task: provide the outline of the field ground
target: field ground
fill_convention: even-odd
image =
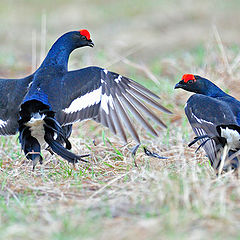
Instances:
[[[173,88],[184,73],[195,73],[209,78],[225,90],[240,99],[239,81],[240,77],[240,35],[239,30],[240,14],[240,2],[236,0],[226,1],[222,0],[208,1],[181,0],[119,1],[110,0],[76,1],[52,1],[2,0],[0,4],[0,71],[1,77],[20,77],[30,73],[41,60],[55,39],[64,32],[74,29],[88,28],[96,47],[77,50],[72,54],[69,67],[74,69],[90,65],[98,65],[130,77],[146,86],[161,96],[161,103],[173,111],[173,115],[159,114],[168,125],[168,129],[158,129],[159,138],[154,138],[140,128],[143,145],[169,159],[161,160],[144,155],[143,148],[138,151],[136,159],[138,167],[134,167],[134,162],[129,150],[135,143],[130,141],[128,146],[122,145],[118,137],[114,136],[106,129],[92,122],[76,124],[71,139],[74,153],[91,153],[88,164],[77,164],[73,167],[57,156],[52,156],[43,150],[44,164],[32,172],[31,163],[25,159],[16,136],[0,138],[0,239],[120,239],[240,239],[240,191],[239,180],[229,172],[217,178],[203,152],[195,153],[196,146],[188,149],[187,145],[194,136],[183,112],[184,105],[190,94]]]

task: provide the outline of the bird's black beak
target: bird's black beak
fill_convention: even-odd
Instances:
[[[181,84],[177,83],[174,88],[174,89],[181,88]]]
[[[94,47],[94,44],[90,38],[88,41],[88,46],[93,47]]]
[[[183,83],[182,82],[184,81],[181,80],[180,82],[175,85],[174,89],[181,88],[183,87]]]

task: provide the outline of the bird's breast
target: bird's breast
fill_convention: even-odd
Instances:
[[[43,114],[35,113],[31,118],[25,125],[29,127],[30,127],[31,135],[33,137],[37,139],[39,143],[42,147],[45,146],[46,143],[44,139],[45,132],[44,127],[44,122],[45,114]]]

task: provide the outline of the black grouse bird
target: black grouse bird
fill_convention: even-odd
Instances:
[[[93,119],[107,127],[115,134],[119,134],[122,139],[127,143],[126,129],[137,143],[141,143],[138,134],[130,119],[129,112],[154,136],[158,135],[151,125],[143,116],[143,114],[155,121],[161,128],[166,126],[144,103],[145,102],[159,110],[169,113],[171,112],[165,108],[152,98],[160,99],[159,97],[138,83],[128,78],[102,68],[93,66],[73,71],[68,71],[68,61],[70,53],[75,49],[86,46],[94,47],[88,31],[84,30],[67,32],[63,35],[54,43],[40,67],[31,75],[21,79],[0,79],[0,135],[12,135],[19,132],[19,139],[23,150],[27,158],[33,161],[34,168],[38,161],[42,162],[41,151],[41,147],[47,145],[49,150],[59,155],[73,164],[87,155],[79,156],[69,151],[71,145],[68,139],[71,133],[73,123],[89,119]]]
[[[221,170],[238,169],[239,163],[236,152],[240,149],[240,103],[238,100],[224,92],[209,80],[196,75],[189,74],[185,74],[180,82],[176,84],[175,88],[181,88],[188,91],[196,93],[189,98],[185,106],[185,112],[190,123],[197,137],[188,145],[190,146],[199,140],[201,143],[197,150],[201,147],[203,147],[209,159],[211,164],[218,174],[223,171]]]

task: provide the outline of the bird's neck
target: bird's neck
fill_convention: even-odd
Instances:
[[[213,83],[209,81],[208,82],[208,87],[204,89],[206,89],[206,93],[205,91],[204,95],[212,97],[220,97],[229,96],[228,94],[223,91]]]
[[[61,67],[62,69],[67,71],[68,67],[68,62],[70,53],[76,48],[70,44],[68,39],[66,38],[59,38],[54,44],[49,51],[46,57],[40,67],[42,68],[46,67],[53,66]]]

